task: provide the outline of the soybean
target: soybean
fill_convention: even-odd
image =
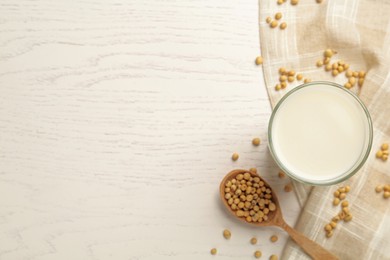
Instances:
[[[257,238],[254,237],[250,239],[250,243],[253,245],[255,245],[257,242]]]
[[[381,185],[379,185],[375,187],[375,191],[378,193],[382,192],[383,190],[383,186]]]
[[[252,142],[253,145],[256,146],[260,145],[260,138],[257,138],[257,137],[253,139]]]
[[[299,1],[300,0],[291,0],[291,5],[297,5]]]
[[[231,237],[231,232],[227,229],[226,229],[223,231],[223,235],[225,239],[230,239]]]
[[[255,251],[254,255],[256,258],[260,258],[262,255],[261,251]]]
[[[278,239],[279,238],[275,235],[272,235],[270,238],[271,242],[276,242]]]
[[[274,20],[270,23],[270,27],[273,28],[277,27],[278,26],[278,22],[275,20]]]
[[[292,190],[292,186],[289,182],[289,184],[285,185],[284,190],[286,192],[291,192]]]
[[[259,57],[256,57],[255,62],[256,65],[260,65],[263,64],[263,58],[261,56],[257,56]]]
[[[332,57],[334,53],[333,50],[329,49],[326,49],[324,52],[324,57],[330,57],[328,58]]]

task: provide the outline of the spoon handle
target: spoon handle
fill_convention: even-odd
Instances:
[[[324,248],[317,243],[311,240],[301,233],[297,231],[291,227],[286,223],[283,220],[283,222],[279,224],[281,228],[283,228],[290,236],[307,254],[315,260],[324,260],[322,259],[331,260],[338,260],[339,258],[332,254]]]

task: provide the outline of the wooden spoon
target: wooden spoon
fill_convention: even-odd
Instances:
[[[339,259],[321,246],[315,242],[309,239],[304,235],[291,227],[284,221],[278,199],[274,191],[266,181],[258,175],[247,170],[238,169],[230,172],[225,176],[220,185],[220,196],[223,203],[230,213],[240,220],[248,224],[259,226],[277,226],[285,230],[296,243],[310,256],[314,259],[318,259],[334,260]],[[267,221],[259,222],[247,222],[244,218],[238,217],[234,211],[230,207],[227,202],[225,198],[225,185],[228,181],[233,179],[239,174],[243,174],[247,172],[250,173],[252,177],[259,177],[264,183],[267,187],[271,189],[272,193],[272,201],[276,206],[276,210],[269,212]]]

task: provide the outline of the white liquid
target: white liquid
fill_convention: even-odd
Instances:
[[[368,146],[369,124],[363,108],[353,96],[336,87],[322,84],[305,87],[287,97],[276,112],[272,127],[272,139],[275,155],[286,168],[300,179],[305,180],[323,181],[330,180],[347,172],[361,160]]]

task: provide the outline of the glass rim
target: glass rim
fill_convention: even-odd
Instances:
[[[372,121],[371,117],[367,108],[357,95],[339,84],[333,82],[325,81],[315,81],[308,83],[302,84],[296,87],[285,94],[279,101],[276,105],[272,112],[269,122],[268,127],[268,146],[271,154],[274,160],[281,169],[289,176],[295,180],[302,183],[307,184],[319,186],[326,186],[336,184],[341,182],[351,177],[363,166],[367,159],[370,153],[372,147],[373,137],[373,128]],[[272,139],[272,129],[274,118],[280,107],[289,96],[302,89],[311,86],[320,84],[335,87],[349,94],[353,99],[357,101],[360,106],[363,110],[367,120],[368,128],[368,141],[361,154],[363,154],[352,167],[343,173],[333,178],[324,180],[310,180],[302,178],[295,174],[286,167],[279,159],[275,152]]]

